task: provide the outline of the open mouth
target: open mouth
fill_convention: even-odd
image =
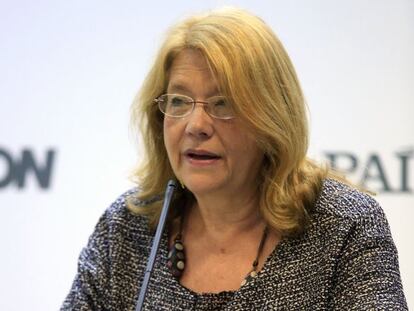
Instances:
[[[218,159],[221,157],[217,155],[216,154],[205,151],[198,151],[190,150],[185,153],[190,159],[199,160],[213,160]]]

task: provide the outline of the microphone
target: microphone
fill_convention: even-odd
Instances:
[[[145,272],[144,279],[140,291],[137,305],[135,311],[141,311],[143,306],[147,289],[151,275],[159,247],[160,242],[165,225],[166,220],[170,204],[174,191],[176,188],[176,182],[173,180],[169,180],[166,188],[163,205],[155,236],[153,242],[150,254]]]

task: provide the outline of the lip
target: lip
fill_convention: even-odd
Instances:
[[[184,155],[189,156],[194,155],[214,157],[220,157],[219,155],[210,151],[209,151],[202,149],[186,149],[184,153]]]
[[[210,151],[202,149],[187,149],[183,154],[183,155],[188,162],[193,165],[198,166],[207,166],[212,165],[216,163],[221,159],[220,155]],[[204,156],[207,158],[202,158]]]

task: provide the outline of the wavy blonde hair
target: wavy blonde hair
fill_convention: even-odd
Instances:
[[[217,80],[222,94],[230,99],[234,105],[238,116],[243,119],[258,139],[258,144],[265,156],[260,176],[260,211],[269,226],[286,236],[300,233],[306,226],[310,212],[320,192],[327,170],[316,165],[306,157],[308,145],[308,130],[306,106],[299,82],[289,57],[279,40],[268,26],[259,18],[243,10],[232,8],[226,8],[187,18],[171,28],[139,93],[132,106],[132,126],[140,125],[145,151],[144,163],[132,174],[141,189],[138,194],[139,200],[145,200],[162,193],[168,180],[175,177],[168,159],[163,138],[163,117],[153,100],[164,93],[167,87],[169,70],[174,59],[183,49],[195,49],[203,54]],[[161,206],[161,202],[155,202],[143,208],[129,200],[129,207],[132,211],[147,215],[153,227],[157,223]],[[187,190],[180,189],[175,202],[175,217],[180,213],[178,207],[195,198]]]

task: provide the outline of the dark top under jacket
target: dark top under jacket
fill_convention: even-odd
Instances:
[[[376,201],[369,196],[336,181],[327,178],[311,216],[311,223],[306,232],[299,238],[288,238],[281,241],[266,261],[258,276],[236,291],[198,294],[182,286],[171,274],[167,267],[168,239],[167,232],[163,236],[144,305],[144,310],[408,310],[400,278],[397,253],[384,213]],[[60,310],[134,310],[152,242],[152,237],[144,217],[131,214],[126,207],[126,197],[137,191],[131,190],[118,198],[104,213],[79,258],[78,271],[71,289]]]

